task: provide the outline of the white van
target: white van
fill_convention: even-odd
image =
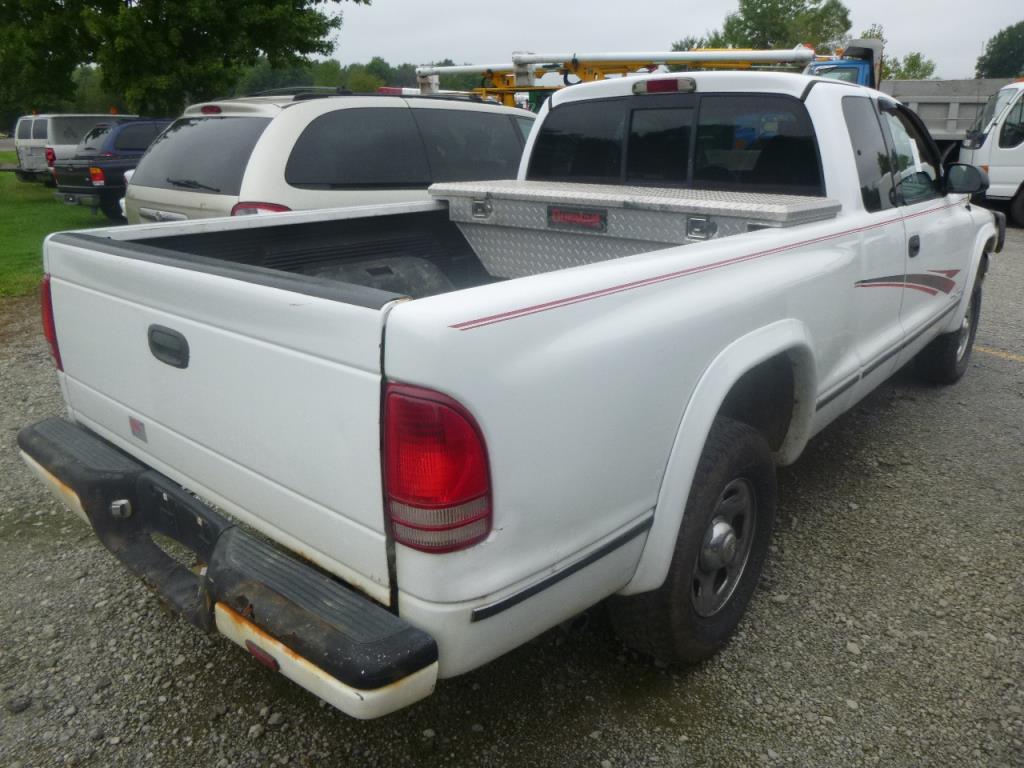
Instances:
[[[37,180],[52,184],[50,169],[55,161],[72,157],[80,140],[96,123],[112,120],[111,114],[48,114],[23,116],[18,120],[15,131],[15,146],[18,159],[17,177],[24,181]]]
[[[439,97],[319,94],[314,92],[290,96],[245,98],[193,105],[157,138],[140,161],[125,196],[128,222],[164,221],[394,202],[429,201],[428,187],[432,182],[514,178],[535,115],[527,111],[455,96]]]
[[[984,194],[985,199],[1009,203],[1010,218],[1019,226],[1024,226],[1024,78],[1005,86],[990,98],[963,143],[960,154],[960,161],[980,167],[988,173],[990,186]]]

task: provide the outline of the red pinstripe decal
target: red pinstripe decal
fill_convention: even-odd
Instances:
[[[960,200],[920,212],[838,232],[785,245],[682,270],[529,306],[497,314],[460,322],[448,327],[456,330],[465,331],[595,299],[745,262],[807,246],[874,229],[961,205],[964,200]]]
[[[871,283],[859,284],[855,287],[864,288],[891,287],[918,290],[933,295],[937,295],[938,291],[929,287],[912,283],[896,282],[887,282],[885,283]]]

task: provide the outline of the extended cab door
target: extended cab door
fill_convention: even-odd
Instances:
[[[975,228],[966,207],[967,195],[945,195],[937,150],[919,119],[907,109],[893,102],[879,101],[880,114],[890,148],[889,156],[896,183],[895,199],[902,214],[906,241],[904,277],[901,284],[893,284],[892,289],[901,291],[901,320],[905,337],[896,365],[904,364],[932,335],[936,324],[947,320],[958,303],[969,277],[966,273],[971,261]]]
[[[856,335],[861,377],[855,388],[855,399],[868,393],[895,370],[894,352],[902,342],[903,332],[900,320],[901,292],[887,287],[894,282],[903,282],[905,243],[904,226],[897,208],[892,174],[887,162],[887,148],[874,102],[870,97],[857,95],[842,98],[842,109],[855,161],[863,213],[858,214],[856,227],[859,231],[860,247],[856,280],[849,288],[856,319]]]

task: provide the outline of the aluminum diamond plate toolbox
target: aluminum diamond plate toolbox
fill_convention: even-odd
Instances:
[[[501,277],[518,277],[771,227],[785,227],[833,218],[841,208],[839,202],[825,198],[773,194],[509,180],[505,181],[437,183],[429,187],[433,197],[448,201],[451,221],[456,222],[489,273]]]

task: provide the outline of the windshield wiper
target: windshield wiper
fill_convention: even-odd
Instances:
[[[195,180],[189,179],[176,179],[167,177],[166,182],[179,187],[190,189],[200,189],[209,191],[215,193],[220,193],[221,190],[217,188],[203,184]]]

